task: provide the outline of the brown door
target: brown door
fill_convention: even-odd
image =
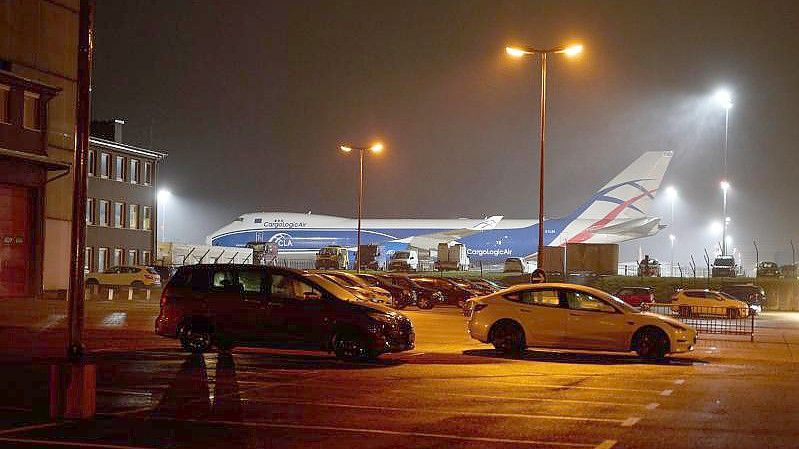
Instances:
[[[18,297],[30,295],[29,289],[32,266],[32,227],[29,189],[22,187],[0,185],[0,297]]]

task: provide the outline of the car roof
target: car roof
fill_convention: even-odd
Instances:
[[[538,283],[534,284],[530,283],[525,283],[512,286],[505,290],[515,291],[532,288],[537,289],[569,289],[581,291],[598,296],[613,296],[606,292],[595,288],[583,285],[567,283]]]

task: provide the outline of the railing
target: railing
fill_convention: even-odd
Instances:
[[[751,340],[754,339],[756,311],[752,308],[742,307],[727,307],[705,306],[669,303],[642,304],[642,310],[675,318],[696,329],[698,333],[713,334],[749,335]]]

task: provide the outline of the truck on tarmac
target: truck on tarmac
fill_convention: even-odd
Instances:
[[[347,248],[336,245],[329,245],[320,249],[316,255],[315,262],[315,269],[331,269],[340,270],[347,269],[349,262],[349,257]]]
[[[391,258],[388,264],[388,271],[417,271],[419,268],[419,255],[417,250],[413,249],[402,249],[394,252],[391,256]]]
[[[438,258],[435,264],[436,270],[441,271],[465,271],[469,269],[470,263],[467,253],[466,247],[462,244],[458,243],[438,243]]]

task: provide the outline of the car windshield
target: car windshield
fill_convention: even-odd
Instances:
[[[322,248],[319,254],[322,255],[328,256],[332,256],[337,254],[337,249],[333,248]]]
[[[324,290],[338,299],[348,301],[358,301],[359,299],[349,291],[331,280],[321,275],[315,274],[306,275],[308,279],[315,283]]]
[[[734,264],[734,259],[730,258],[717,258],[715,261],[715,265],[720,266],[733,266]]]
[[[729,300],[733,300],[738,301],[738,299],[734,297],[727,293],[723,292],[718,292],[718,294],[724,298]]]
[[[610,303],[617,308],[621,309],[627,313],[641,313],[641,311],[631,306],[622,300],[612,295],[608,294],[605,298]]]

